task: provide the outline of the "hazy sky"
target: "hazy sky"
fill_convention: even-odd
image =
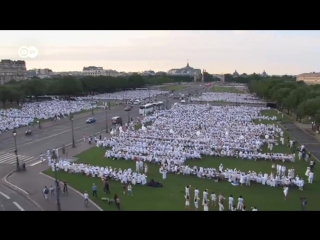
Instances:
[[[297,74],[308,72],[319,72],[320,54],[320,31],[0,31],[0,59],[25,60],[27,65],[27,69],[38,68],[49,68],[55,71],[82,71],[83,66],[100,66],[106,69],[113,69],[119,71],[142,71],[150,69],[156,71],[167,71],[172,68],[180,68],[185,66],[188,58],[191,67],[205,69],[210,73],[232,73],[235,69],[240,73],[260,73],[264,70],[269,74]],[[19,55],[19,49],[23,46],[33,46],[37,48],[39,53],[34,59],[22,59]]]

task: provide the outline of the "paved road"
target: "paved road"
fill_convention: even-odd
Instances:
[[[23,196],[1,184],[0,185],[0,211],[29,211],[27,210],[34,211],[39,211],[39,210],[36,206]],[[8,165],[4,165],[6,166],[1,166],[0,171],[0,177],[1,179],[6,176],[5,175],[14,170],[14,166]]]
[[[305,145],[307,150],[311,152],[319,161],[320,159],[320,143],[315,139],[307,133],[299,128],[293,123],[282,123],[282,124],[287,130],[289,134],[293,137],[301,144]]]
[[[24,161],[29,166],[40,162],[39,155],[46,152],[47,149],[51,149],[55,147],[60,147],[63,145],[71,144],[72,140],[71,120],[61,120],[61,124],[50,125],[36,131],[30,136],[19,135],[17,138],[18,156],[20,162]],[[86,118],[80,117],[75,117],[73,123],[74,135],[75,141],[82,141],[84,135],[94,135],[106,129],[106,113],[104,110],[95,111],[94,116],[98,122],[90,124],[85,124],[85,121],[88,116],[88,112]],[[9,164],[13,165],[16,164],[16,157],[14,153],[15,148],[14,145],[14,139],[10,135],[0,138],[0,164]],[[140,107],[136,106],[129,112],[124,112],[124,106],[113,106],[110,111],[107,112],[108,124],[109,129],[111,126],[111,118],[115,116],[121,116],[124,122],[127,122],[128,117],[135,118],[139,116],[138,109]],[[169,105],[173,104],[174,100],[169,100]],[[165,99],[157,98],[161,101]]]
[[[2,185],[0,185],[0,211],[39,211],[39,209],[33,204],[23,196],[22,196],[18,193]]]

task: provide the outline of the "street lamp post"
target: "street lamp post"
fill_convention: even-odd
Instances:
[[[40,120],[37,120],[38,125],[39,129],[41,128],[41,124]]]
[[[128,112],[128,125],[130,122],[130,109]]]
[[[75,145],[74,130],[73,122],[74,118],[73,120],[73,115],[70,115],[71,126],[72,130],[72,147],[75,148],[76,146]]]
[[[105,107],[106,117],[106,133],[108,133],[108,117],[107,113],[108,109],[106,105]]]
[[[16,171],[18,171],[19,173],[20,169],[20,165],[18,155],[17,143],[16,138],[17,133],[15,129],[13,132],[14,141],[15,145],[15,150],[14,152],[16,156]]]
[[[61,211],[60,196],[60,186],[57,176],[57,165],[56,167],[58,159],[58,158],[55,152],[56,151],[52,151],[51,158],[54,162],[54,171],[56,190],[56,197],[57,211]]]

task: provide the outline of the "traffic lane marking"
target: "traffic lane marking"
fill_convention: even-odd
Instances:
[[[0,191],[0,195],[4,197],[9,200],[11,198],[9,196]]]
[[[21,211],[25,211],[17,202],[13,202],[14,205]]]

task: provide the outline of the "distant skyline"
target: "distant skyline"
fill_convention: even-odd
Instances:
[[[27,69],[40,68],[49,68],[55,71],[81,71],[86,66],[95,66],[127,72],[139,72],[147,70],[164,71],[174,68],[180,68],[186,66],[187,58],[191,67],[205,69],[210,73],[232,73],[236,70],[240,73],[261,73],[265,70],[270,75],[294,75],[311,72],[320,72],[320,31],[200,31],[0,31],[0,59],[26,60]],[[20,57],[18,51],[21,46],[35,46],[39,52],[37,57],[33,59]]]

